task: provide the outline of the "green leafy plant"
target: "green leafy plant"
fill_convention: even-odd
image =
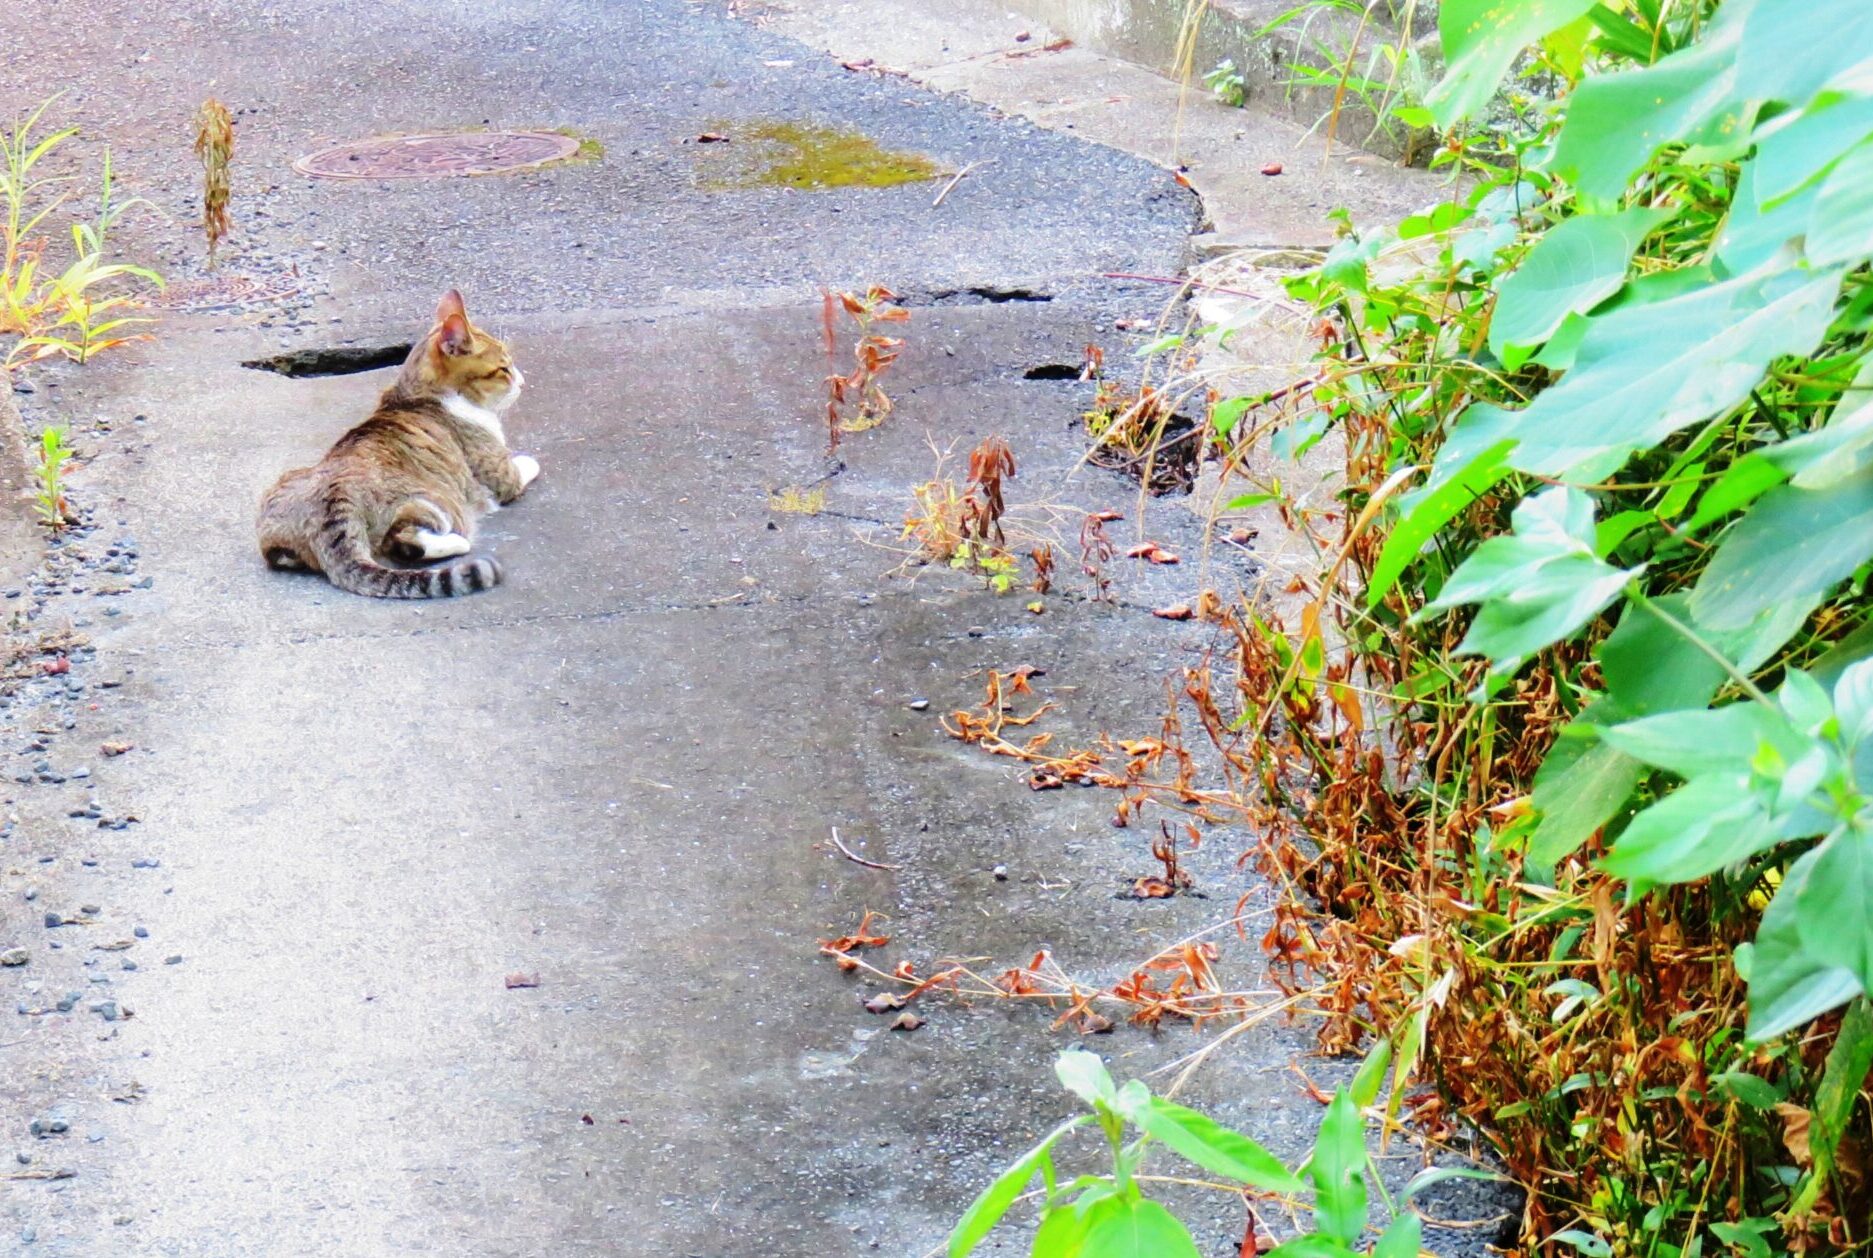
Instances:
[[[43,522],[56,531],[65,527],[69,517],[69,508],[64,495],[63,469],[71,454],[70,447],[65,444],[66,430],[59,426],[48,426],[41,433],[33,469],[36,484],[35,506]]]
[[[1241,108],[1247,101],[1247,84],[1245,78],[1232,59],[1224,59],[1203,76],[1202,82],[1218,102],[1231,107]]]
[[[1311,1157],[1295,1172],[1260,1145],[1195,1110],[1153,1094],[1141,1080],[1116,1085],[1097,1055],[1075,1049],[1061,1054],[1055,1066],[1060,1082],[1094,1112],[1062,1123],[985,1188],[953,1228],[946,1247],[949,1258],[966,1258],[1014,1206],[1037,1175],[1042,1180],[1040,1221],[1030,1249],[1031,1258],[1198,1258],[1198,1250],[1183,1222],[1144,1190],[1158,1178],[1142,1173],[1149,1153],[1156,1144],[1225,1181],[1211,1186],[1234,1195],[1247,1190],[1290,1198],[1312,1191],[1314,1231],[1277,1247],[1272,1253],[1299,1258],[1353,1258],[1368,1227],[1370,1195],[1379,1182],[1371,1173],[1358,1095],[1370,1102],[1380,1088],[1389,1054],[1374,1054],[1349,1090],[1340,1090],[1326,1110]],[[1111,1170],[1061,1182],[1054,1162],[1057,1149],[1067,1137],[1090,1122],[1103,1135]],[[1371,1251],[1378,1258],[1410,1258],[1418,1253],[1422,1226],[1416,1214],[1401,1210]]]
[[[42,284],[34,299],[46,313],[36,320],[43,330],[19,339],[7,362],[31,361],[59,353],[81,364],[97,352],[138,339],[138,334],[126,334],[129,328],[154,322],[148,318],[125,313],[141,306],[135,297],[125,292],[105,293],[110,281],[123,277],[136,277],[160,288],[164,284],[159,274],[147,268],[125,263],[103,264],[95,252],[79,256],[66,270]]]
[[[69,197],[69,192],[51,193],[66,177],[39,177],[34,173],[40,162],[76,133],[75,127],[36,137],[36,128],[56,97],[39,106],[11,129],[0,133],[0,232],[4,232],[4,254],[0,258],[0,331],[18,335],[3,363],[7,367],[60,353],[82,363],[96,352],[137,338],[125,330],[150,321],[128,313],[140,304],[126,281],[140,281],[161,288],[163,279],[149,267],[105,261],[111,230],[130,210],[150,204],[142,198],[117,199],[111,154],[105,152],[100,196],[95,218],[71,225],[72,258],[55,274],[47,264],[47,243],[34,234]]]
[[[1019,576],[1019,565],[1015,556],[994,546],[963,539],[958,542],[949,562],[950,568],[966,571],[978,571],[986,580],[996,594],[1008,593]]]
[[[1276,430],[1279,452],[1304,452],[1337,428],[1345,454],[1340,510],[1310,515],[1280,503],[1326,558],[1297,585],[1306,605],[1291,625],[1263,605],[1214,612],[1232,640],[1238,684],[1186,688],[1240,699],[1204,718],[1286,899],[1267,938],[1292,992],[1317,991],[1325,1043],[1346,1048],[1379,1027],[1438,1083],[1447,1111],[1477,1124],[1530,1192],[1523,1245],[1588,1253],[1809,1252],[1866,1245],[1869,1195],[1873,870],[1864,692],[1873,684],[1873,269],[1873,8],[1852,0],[1727,0],[1705,3],[1446,0],[1439,10],[1448,70],[1425,110],[1451,136],[1434,161],[1467,176],[1445,201],[1382,231],[1342,230],[1322,265],[1289,285],[1314,310],[1325,349],[1300,406],[1268,424],[1220,402],[1212,425],[1232,461],[1240,442]],[[1566,83],[1554,106],[1488,117],[1501,79],[1531,59]]]
[[[1284,85],[1290,99],[1301,89],[1318,89],[1333,101],[1315,125],[1325,125],[1330,136],[1338,132],[1341,115],[1348,104],[1358,104],[1373,121],[1365,139],[1369,144],[1380,134],[1403,144],[1405,161],[1414,161],[1431,118],[1423,103],[1431,78],[1415,46],[1413,32],[1418,7],[1416,0],[1393,4],[1380,0],[1304,0],[1268,21],[1257,33],[1263,37],[1288,28],[1294,32],[1296,47]],[[1388,21],[1396,24],[1391,38],[1369,38],[1385,30]]]
[[[145,198],[137,196],[122,201],[115,197],[112,152],[107,148],[103,154],[101,184],[97,213],[90,223],[73,223],[72,232],[77,254],[101,257],[107,256],[110,232],[127,213],[139,207],[153,210],[155,206]]]

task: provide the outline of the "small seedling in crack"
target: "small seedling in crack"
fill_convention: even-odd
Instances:
[[[42,431],[34,473],[36,482],[35,506],[43,522],[55,531],[62,529],[69,522],[70,510],[64,494],[63,469],[71,454],[70,447],[65,444],[66,430],[58,426],[49,426]]]
[[[230,168],[234,144],[233,119],[224,104],[212,97],[204,101],[196,113],[194,151],[203,166],[203,228],[208,244],[208,261],[211,268],[215,266],[219,242],[231,229],[228,205],[231,189]]]
[[[1160,837],[1151,841],[1151,854],[1163,867],[1162,875],[1148,875],[1135,880],[1128,894],[1133,898],[1140,899],[1168,898],[1194,886],[1194,879],[1181,868],[1177,845],[1177,837],[1172,833],[1168,822],[1160,821]],[[1194,825],[1186,823],[1186,831],[1193,848],[1200,844],[1201,834]]]
[[[1035,593],[1045,595],[1051,591],[1055,562],[1053,548],[1044,542],[1031,548],[1029,556],[1034,568],[1032,587]]]
[[[872,284],[862,298],[850,292],[823,291],[822,326],[828,358],[837,356],[837,318],[841,308],[855,322],[859,334],[854,349],[855,367],[849,374],[832,374],[827,377],[828,397],[826,412],[830,453],[836,453],[841,434],[859,432],[879,425],[893,410],[893,402],[879,381],[899,355],[903,340],[877,333],[878,324],[909,322],[909,311],[895,304],[896,294],[881,285]]]
[[[1093,582],[1095,600],[1109,600],[1111,582],[1106,573],[1106,566],[1116,554],[1115,546],[1106,535],[1103,526],[1112,513],[1095,511],[1083,519],[1080,536],[1081,570]]]
[[[937,473],[931,480],[913,489],[913,507],[904,521],[903,538],[916,538],[925,561],[946,563],[950,568],[980,573],[998,594],[1012,590],[1018,579],[1019,561],[1008,549],[1002,521],[1007,509],[1004,483],[1016,475],[1016,463],[1011,450],[1000,436],[989,436],[970,453],[966,487],[960,487],[942,472],[944,457],[940,454]]]

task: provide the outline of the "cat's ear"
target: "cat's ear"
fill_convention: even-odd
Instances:
[[[435,316],[435,321],[439,325],[454,317],[466,320],[465,303],[458,289],[450,289],[440,299]]]
[[[469,325],[462,296],[458,290],[451,289],[441,298],[436,313],[436,338],[438,347],[445,355],[458,356],[469,352],[471,340]]]
[[[435,333],[437,347],[444,355],[457,356],[467,354],[471,347],[471,335],[466,316],[459,312],[442,317]]]

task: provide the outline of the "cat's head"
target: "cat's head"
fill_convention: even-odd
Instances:
[[[441,298],[431,332],[413,348],[398,381],[405,390],[422,395],[441,397],[456,395],[476,405],[498,412],[506,410],[518,398],[524,381],[504,342],[469,322],[461,294],[452,288]]]

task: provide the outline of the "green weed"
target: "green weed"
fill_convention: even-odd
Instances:
[[[35,483],[35,507],[43,522],[54,531],[64,528],[69,518],[69,508],[64,495],[63,469],[71,454],[70,447],[65,444],[66,430],[59,426],[48,426],[42,431],[33,468]]]

